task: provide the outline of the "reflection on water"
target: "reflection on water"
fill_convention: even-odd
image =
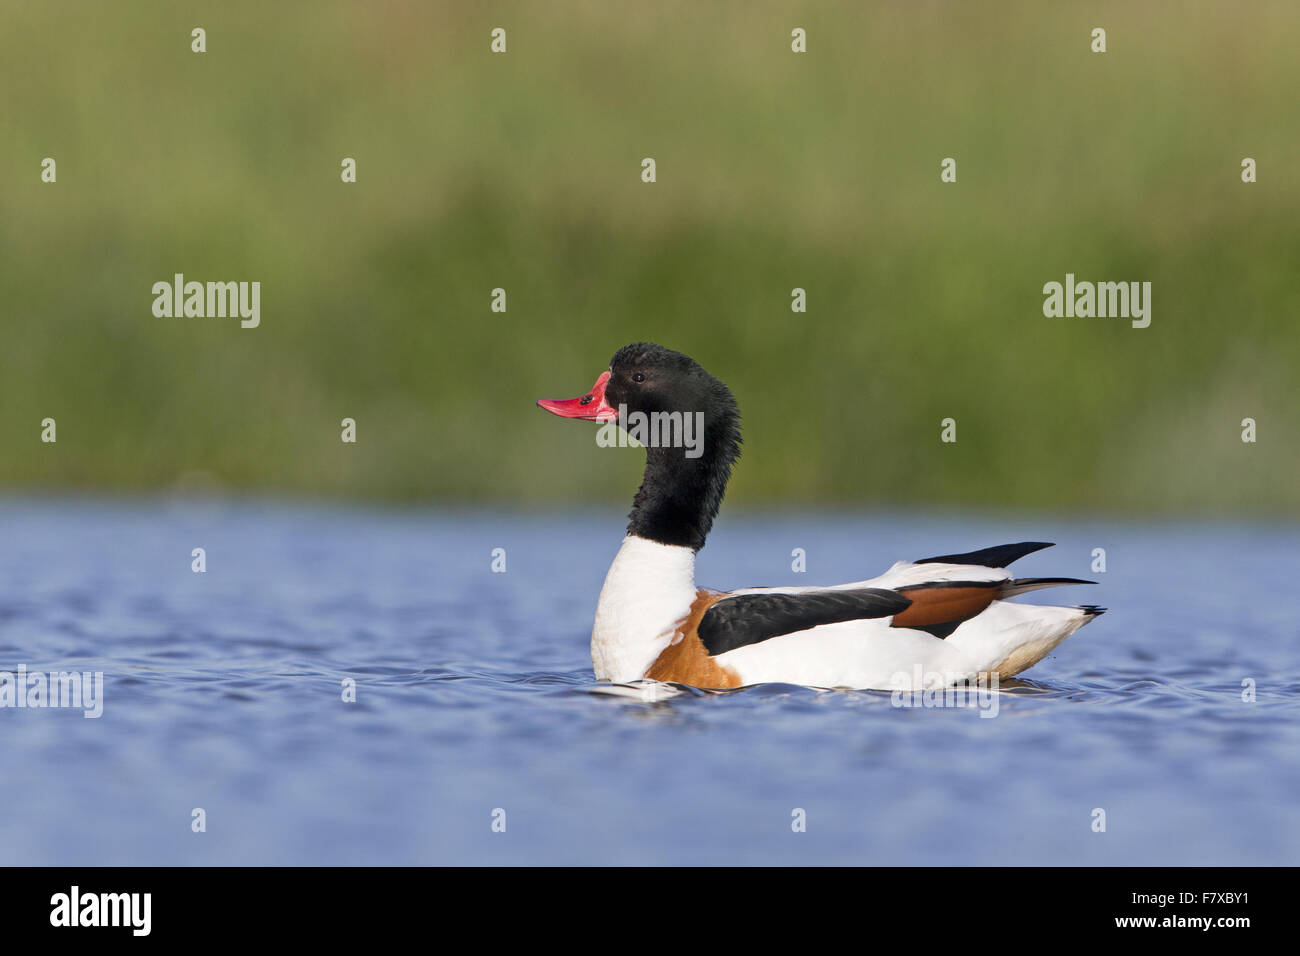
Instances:
[[[1300,560],[1295,527],[1229,525],[1153,526],[1045,518],[726,514],[700,561],[701,584],[718,587],[841,582],[876,574],[897,559],[1027,539],[1057,540],[1059,547],[1025,559],[1018,571],[1098,579],[1085,600],[1112,609],[1021,678],[1001,684],[996,720],[979,719],[978,708],[895,708],[888,692],[828,691],[774,684],[717,694],[687,689],[649,701],[641,687],[616,695],[592,682],[587,643],[596,594],[622,533],[618,513],[541,516],[305,508],[272,503],[0,501],[0,669],[104,671],[104,715],[95,721],[69,709],[0,709],[6,772],[0,775],[0,864],[359,863],[1276,863],[1300,863],[1300,827],[1291,796],[1300,788],[1300,599],[1291,579]],[[1109,572],[1090,572],[1093,548],[1107,548]],[[806,550],[808,573],[790,572],[790,551]],[[506,549],[508,572],[491,573],[491,551]],[[190,572],[192,549],[205,548],[207,573]],[[191,811],[205,809],[207,832],[191,832]],[[1093,809],[1106,809],[1107,832],[1092,832]],[[794,809],[805,810],[807,832],[791,831]],[[343,702],[343,681],[355,680],[356,702]],[[495,809],[505,810],[506,832],[491,829]]]

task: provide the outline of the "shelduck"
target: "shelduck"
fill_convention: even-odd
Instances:
[[[1025,542],[895,564],[880,577],[827,587],[765,587],[723,592],[697,588],[693,566],[721,504],[741,443],[739,410],[730,390],[687,355],[653,344],[635,342],[620,349],[589,391],[571,400],[540,400],[537,405],[560,417],[604,423],[611,428],[650,423],[646,465],[642,483],[634,499],[626,535],[600,591],[590,644],[596,680],[623,683],[646,679],[707,688],[731,688],[766,682],[782,682],[828,688],[916,689],[1010,677],[1032,666],[1105,609],[1095,606],[1065,607],[1012,604],[1008,598],[1049,586],[1094,583],[1071,578],[1014,578],[1005,569],[1012,561],[1051,545],[1041,542]],[[686,435],[689,420],[703,424],[694,444],[669,439]]]

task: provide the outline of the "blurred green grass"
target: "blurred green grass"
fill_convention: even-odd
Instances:
[[[906,504],[1156,512],[1300,513],[1299,171],[1300,5],[1293,3],[996,4],[190,3],[0,6],[0,342],[0,484],[13,488],[160,489],[204,477],[230,487],[320,496],[517,502],[627,500],[641,466],[638,452],[597,453],[591,429],[545,417],[533,400],[579,394],[625,341],[653,340],[687,352],[734,388],[745,417],[745,453],[730,495],[738,502]],[[153,318],[151,285],[178,272],[197,280],[260,280],[263,323]],[[1070,272],[1080,279],[1152,281],[1153,323],[1042,317],[1042,285]],[[341,157],[358,159],[358,184],[339,183]],[[1089,53],[1091,27],[1107,28],[1109,53]],[[509,53],[489,53],[489,31],[507,28]],[[338,441],[343,417],[358,420],[358,445]],[[957,158],[958,183],[940,184],[939,161]],[[1259,183],[1240,183],[1242,157],[1259,161]],[[808,54],[789,52],[792,27],[808,30]],[[58,444],[38,441],[44,417],[58,419]],[[808,289],[808,313],[790,313],[790,290]],[[58,184],[38,180],[43,157],[58,160]],[[208,53],[190,53],[192,27],[208,30]],[[489,311],[490,289],[507,289],[508,313]],[[958,443],[939,442],[942,418],[958,420]],[[1241,443],[1239,422],[1258,420],[1258,444]],[[658,183],[640,182],[642,157],[657,159]]]

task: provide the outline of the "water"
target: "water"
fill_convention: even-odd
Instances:
[[[412,512],[162,499],[136,502],[0,500],[0,670],[103,670],[105,707],[99,720],[71,710],[0,710],[0,864],[441,864],[445,863],[1294,864],[1300,861],[1300,786],[1299,541],[1294,525],[1145,525],[1042,518],[725,513],[699,563],[700,583],[712,586],[841,582],[876,574],[895,560],[1032,538],[1059,544],[1017,565],[1024,574],[1094,577],[1102,583],[1067,597],[1111,608],[1002,694],[995,720],[971,708],[895,709],[887,692],[821,692],[782,684],[650,703],[596,693],[587,647],[595,596],[622,534],[618,512],[551,514]],[[792,574],[790,551],[805,548],[809,573]],[[191,549],[206,548],[207,573],[191,573]],[[1091,573],[1092,548],[1106,548],[1108,572]],[[492,548],[506,549],[507,573],[491,573]],[[341,702],[343,679],[357,680],[357,702]],[[192,809],[206,811],[206,833],[191,832]],[[1106,832],[1092,832],[1094,807],[1106,811]],[[1242,702],[1244,679],[1256,681],[1256,701]],[[806,814],[806,833],[791,830],[796,807]],[[504,810],[505,833],[492,832],[494,810]]]

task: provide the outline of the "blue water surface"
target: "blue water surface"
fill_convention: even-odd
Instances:
[[[544,514],[375,509],[175,498],[122,501],[15,498],[0,500],[0,669],[103,671],[104,711],[98,720],[71,709],[0,709],[0,864],[1300,864],[1300,588],[1300,538],[1294,525],[1129,522],[998,515],[726,512],[699,560],[700,584],[716,587],[843,582],[877,574],[895,560],[1022,540],[1056,540],[1058,547],[1022,560],[1018,573],[1096,578],[1063,600],[1111,608],[1001,694],[995,719],[974,708],[895,708],[888,693],[831,691],[774,685],[653,702],[598,693],[587,648],[596,595],[623,531],[618,511]],[[207,572],[193,574],[191,551],[205,548]],[[791,571],[793,548],[807,552],[807,573]],[[1106,549],[1106,572],[1092,572],[1094,548]],[[356,679],[356,702],[342,701],[344,679]],[[492,572],[494,548],[504,549],[506,573]],[[206,832],[192,830],[194,808],[205,811]],[[1049,603],[1063,591],[1027,596]]]

